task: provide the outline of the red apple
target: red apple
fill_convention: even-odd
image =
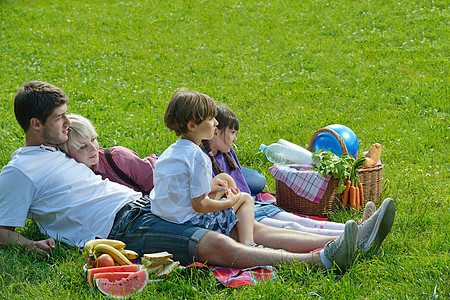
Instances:
[[[101,254],[97,259],[95,259],[92,263],[93,268],[104,267],[114,266],[115,264],[114,260],[109,254],[103,253],[105,254]]]
[[[374,166],[377,163],[374,160],[369,157],[366,157],[366,161],[364,165],[363,164],[363,168]]]

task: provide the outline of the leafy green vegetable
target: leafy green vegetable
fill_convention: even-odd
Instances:
[[[141,258],[141,262],[145,267],[149,268],[151,266],[152,262],[152,261],[149,260],[144,257]]]
[[[334,179],[339,179],[338,187],[335,193],[342,193],[345,188],[344,182],[350,175],[351,170],[355,160],[350,154],[346,153],[342,154],[340,157],[329,151],[320,150],[312,153],[312,158],[315,162],[315,168],[324,178],[328,178],[331,173]]]
[[[364,154],[360,154],[356,159],[352,165],[350,172],[350,178],[352,185],[356,186],[359,182],[359,176],[357,172],[357,169],[361,168],[365,163],[366,162],[366,158]]]

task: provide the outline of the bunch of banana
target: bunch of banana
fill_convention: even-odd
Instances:
[[[134,259],[138,258],[139,255],[135,251],[126,249],[118,249],[120,253],[122,253],[126,258],[130,259]]]
[[[100,255],[105,254],[110,255],[117,264],[122,265],[131,265],[132,263],[129,259],[134,259],[138,257],[138,253],[131,250],[125,249],[126,244],[121,241],[117,240],[105,239],[95,239],[87,242],[84,247],[83,254],[86,257],[92,258],[92,260],[97,259]]]
[[[85,243],[84,247],[83,252],[84,257],[89,257],[93,255],[93,251],[96,246],[100,244],[103,244],[108,245],[116,249],[120,250],[125,248],[126,244],[121,241],[117,240],[107,239],[95,239],[89,241]]]
[[[105,244],[97,244],[93,250],[93,255],[95,260],[96,259],[101,255],[103,254],[107,254],[111,256],[114,260],[116,262],[120,265],[131,265],[132,263],[128,258],[117,249],[109,245]]]

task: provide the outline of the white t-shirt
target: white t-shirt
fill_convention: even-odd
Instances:
[[[141,194],[129,188],[107,180],[103,180],[89,168],[51,147],[41,146],[22,147],[13,153],[11,161],[2,170],[0,174],[0,225],[18,227],[24,226],[27,217],[35,221],[43,232],[55,239],[60,238],[62,242],[82,246],[87,241],[97,237],[106,238],[111,230],[116,213],[127,203],[140,198]]]
[[[209,183],[212,178],[212,164],[207,155],[203,152],[199,146],[186,139],[180,139],[165,150],[155,163],[154,176],[154,188],[150,194],[152,212],[156,215],[168,221],[181,224],[189,220],[200,213],[195,212],[192,206],[192,199],[210,192],[210,187]]]

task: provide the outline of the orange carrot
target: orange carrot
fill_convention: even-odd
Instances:
[[[351,208],[356,208],[356,187],[352,186],[351,185],[349,192],[349,204]]]
[[[343,192],[342,205],[342,209],[345,209],[347,205],[349,196],[349,193],[351,182],[350,180],[347,180],[345,184],[346,187],[344,191]]]
[[[356,209],[359,210],[360,208],[360,196],[359,189],[356,185],[355,190],[356,188],[356,199],[355,203],[356,205]]]
[[[360,204],[361,208],[364,208],[364,198],[363,198],[364,196],[362,183],[360,181],[358,184],[360,199]]]

